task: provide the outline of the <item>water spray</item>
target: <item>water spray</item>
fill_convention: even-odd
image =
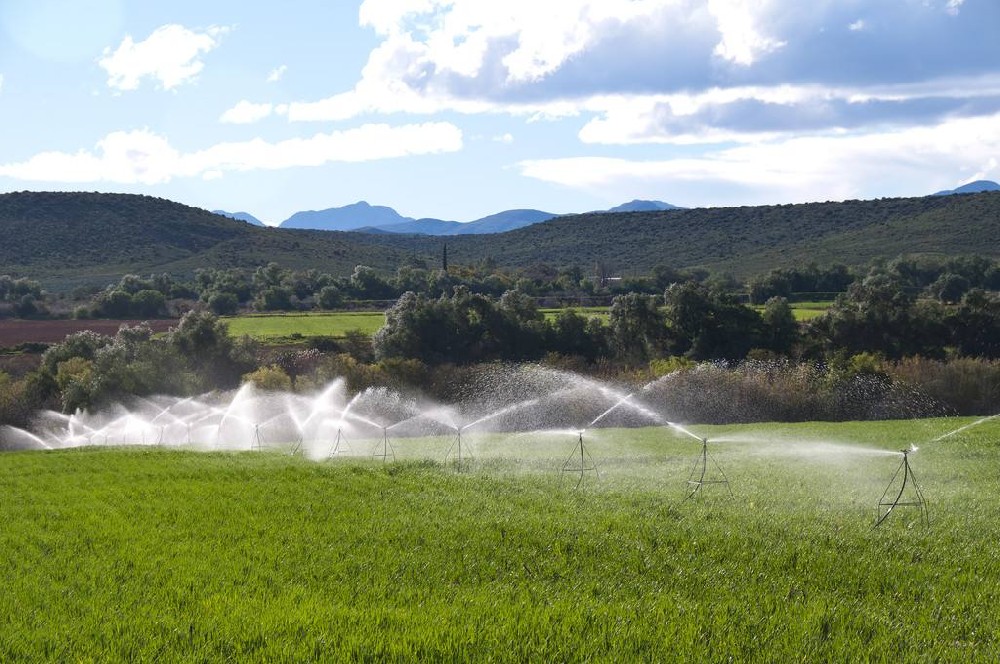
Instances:
[[[573,473],[579,475],[575,488],[579,488],[588,472],[593,472],[596,478],[600,480],[600,475],[595,460],[586,448],[584,441],[584,429],[578,432],[578,441],[570,455],[562,466],[562,472],[567,473]]]
[[[909,462],[909,453],[914,452],[919,448],[912,447],[901,450],[902,460],[879,501],[876,510],[876,520],[873,528],[879,527],[897,507],[917,507],[919,521],[925,526],[929,526],[929,517],[926,502],[916,480]],[[898,491],[893,490],[897,485],[898,479]],[[909,486],[910,491],[906,492]]]
[[[718,461],[708,453],[708,438],[701,438],[701,451],[694,463],[687,482],[689,492],[686,499],[690,499],[700,492],[705,485],[717,484],[725,486],[731,498],[733,494],[727,477]],[[710,461],[717,474],[709,476]]]

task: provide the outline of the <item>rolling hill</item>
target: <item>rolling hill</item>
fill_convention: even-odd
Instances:
[[[445,242],[452,265],[476,263],[487,258],[509,269],[546,263],[556,267],[576,265],[588,270],[599,260],[619,274],[646,274],[659,263],[677,268],[703,267],[744,277],[776,267],[811,263],[861,265],[903,254],[921,253],[942,255],[979,254],[1000,258],[1000,191],[951,196],[729,208],[705,208],[616,213],[606,212],[562,216],[504,233],[439,236],[260,228],[203,210],[152,197],[120,194],[23,192],[0,195],[0,272],[35,277],[51,290],[68,290],[80,284],[104,284],[125,273],[190,275],[199,267],[253,267],[272,261],[297,269],[311,268],[348,275],[356,264],[365,264],[388,273],[412,256],[437,266]]]

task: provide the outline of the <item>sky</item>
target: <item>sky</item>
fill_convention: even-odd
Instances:
[[[634,199],[655,199],[686,207],[751,205],[923,195],[979,179],[1000,179],[1000,2],[994,0],[715,0],[296,0],[280,3],[239,0],[0,0],[0,192],[43,190],[142,193],[208,209],[246,211],[274,226],[298,211],[343,206],[360,200],[393,207],[405,216],[467,221],[510,208],[535,208],[558,214],[602,209]]]

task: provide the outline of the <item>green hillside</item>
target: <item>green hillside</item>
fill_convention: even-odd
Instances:
[[[1000,193],[768,206],[571,215],[502,234],[443,237],[292,230],[255,227],[196,208],[153,197],[119,194],[22,192],[0,195],[0,272],[39,278],[49,289],[65,289],[81,283],[105,283],[127,272],[189,274],[199,267],[251,267],[273,261],[295,269],[314,268],[345,275],[360,263],[391,272],[407,257],[420,257],[437,266],[445,242],[453,265],[491,258],[502,267],[518,268],[544,263],[558,267],[577,265],[588,268],[600,260],[613,272],[628,274],[648,273],[658,263],[678,268],[704,267],[744,277],[777,267],[808,263],[860,265],[902,254],[979,254],[1000,258]]]
[[[259,228],[200,209],[150,196],[68,192],[23,192],[0,195],[0,273],[11,273],[40,279],[50,288],[69,288],[82,283],[102,284],[126,273],[146,274],[164,272],[188,276],[199,267],[249,267],[274,261],[293,268],[319,267],[332,272],[350,272],[359,262],[383,269],[393,269],[401,257],[400,250],[390,247],[373,247],[365,243],[366,236],[349,238],[343,234]]]
[[[591,214],[562,217],[502,235],[491,242],[489,238],[449,238],[449,254],[457,263],[490,256],[502,265],[529,265],[537,263],[592,265],[601,260],[616,272],[645,273],[659,263],[681,268],[704,267],[745,276],[782,266],[806,263],[864,265],[876,259],[916,253],[1000,255],[1000,194],[987,193],[974,195],[731,208],[709,208],[621,214]]]

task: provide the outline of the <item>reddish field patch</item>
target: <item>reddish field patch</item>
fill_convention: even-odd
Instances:
[[[114,335],[123,324],[134,325],[142,321],[130,320],[34,320],[0,319],[0,348],[10,347],[22,343],[30,342],[51,343],[60,342],[68,335],[80,331],[89,330],[108,335]],[[178,324],[176,319],[147,321],[154,332],[164,332]]]

